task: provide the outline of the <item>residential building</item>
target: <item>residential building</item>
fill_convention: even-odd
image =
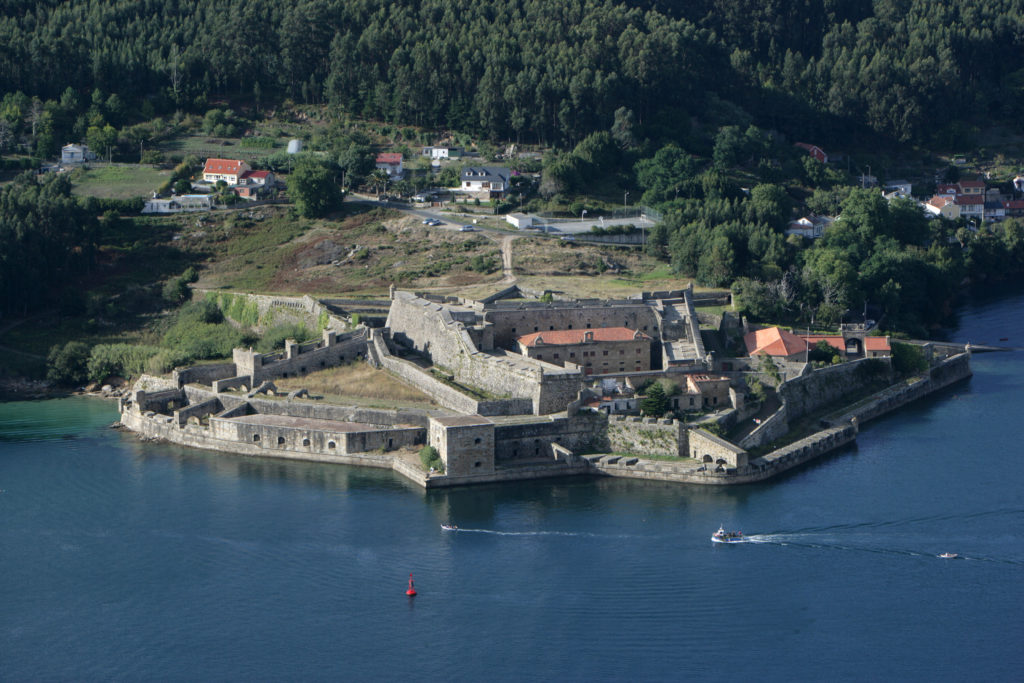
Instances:
[[[960,194],[954,200],[959,209],[961,217],[973,218],[975,217],[980,218],[984,217],[985,204],[984,197],[980,194]]]
[[[930,216],[938,216],[949,219],[957,219],[960,215],[960,208],[951,196],[939,195],[935,195],[921,206]]]
[[[803,361],[807,350],[807,345],[804,339],[792,333],[777,327],[773,327],[752,331],[744,336],[744,341],[748,354],[752,358],[765,354],[771,357],[792,361]]]
[[[864,357],[873,358],[891,356],[890,338],[886,336],[866,336],[858,334],[848,334],[844,336],[840,335],[800,335],[811,349],[821,341],[823,341],[836,350],[842,359],[850,359]]]
[[[834,217],[810,215],[791,222],[785,231],[787,235],[797,234],[810,239],[817,239],[823,236],[825,229],[835,221]]]
[[[203,172],[203,179],[205,182],[214,183],[222,181],[231,186],[239,184],[240,180],[245,173],[251,171],[249,164],[244,161],[239,160],[221,159],[211,158],[206,161]]]
[[[404,173],[403,164],[403,157],[401,153],[381,153],[377,155],[375,164],[376,168],[386,171],[389,177],[393,179],[397,179],[402,177]]]
[[[485,192],[490,197],[500,197],[510,189],[511,170],[503,167],[468,167],[463,169],[461,176],[461,189],[466,192]]]
[[[422,149],[422,155],[433,160],[461,158],[463,151],[461,147],[437,147],[429,146]]]
[[[586,375],[620,373],[643,372],[651,369],[651,337],[642,332],[624,327],[603,327],[590,329],[553,330],[531,333],[517,338],[518,347],[521,354],[530,358],[562,366],[569,363],[583,368]]]
[[[151,199],[147,200],[141,213],[146,214],[159,213],[157,214],[205,211],[212,210],[212,196],[202,194],[190,194],[172,197],[168,199]]]
[[[714,376],[703,374],[687,374],[686,379],[686,392],[681,398],[679,407],[683,409],[712,410],[731,406],[730,395],[730,378],[722,376]]]
[[[827,163],[829,159],[828,154],[822,149],[816,145],[800,142],[798,142],[794,145],[805,150],[809,155],[822,163]]]
[[[912,187],[911,182],[901,179],[886,182],[883,187],[884,193],[887,195],[894,193],[900,197],[911,197]]]
[[[1004,202],[1004,212],[1007,217],[1019,217],[1024,216],[1024,200],[1009,200]]]
[[[61,164],[78,164],[95,159],[96,155],[90,151],[87,145],[71,143],[62,147],[61,156]]]

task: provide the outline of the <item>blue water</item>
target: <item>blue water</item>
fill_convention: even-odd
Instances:
[[[113,403],[81,398],[0,405],[0,681],[70,680],[574,680],[1019,680],[1024,662],[1024,447],[1024,352],[975,355],[973,379],[865,427],[856,445],[763,485],[721,489],[619,480],[558,480],[425,493],[388,471],[267,461],[152,444],[106,428],[117,417]],[[1004,336],[1024,347],[1023,295],[965,311],[955,338],[997,343]],[[752,534],[754,542],[725,546],[708,541],[720,524]],[[411,571],[420,595],[411,601],[403,594]],[[963,559],[937,559],[943,551],[958,552]],[[443,521],[460,525],[457,532],[440,531]]]

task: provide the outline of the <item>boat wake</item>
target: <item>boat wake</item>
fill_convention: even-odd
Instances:
[[[941,551],[931,552],[907,549],[888,548],[856,545],[836,541],[829,538],[823,538],[824,534],[802,533],[775,533],[771,534],[757,534],[746,536],[742,542],[746,543],[769,544],[801,548],[869,553],[884,555],[949,559],[953,558],[942,558]],[[955,559],[973,561],[990,562],[1020,566],[1024,566],[1024,561],[1007,558],[999,558],[968,555],[957,553]]]
[[[548,536],[571,537],[602,538],[631,538],[636,536],[627,534],[606,534],[586,532],[542,531],[505,531],[501,530],[468,528],[458,527],[447,531],[462,533],[487,534],[501,536]]]

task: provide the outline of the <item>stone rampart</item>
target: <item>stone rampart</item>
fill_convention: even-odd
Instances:
[[[650,455],[684,457],[686,452],[685,428],[682,423],[672,419],[658,420],[654,418],[627,417],[619,415],[609,418],[607,429],[607,447],[611,452],[635,454],[639,456]]]
[[[433,364],[451,373],[457,382],[499,397],[530,398],[534,414],[546,414],[563,410],[576,396],[582,385],[583,373],[578,370],[569,370],[540,361],[531,360],[517,354],[496,355],[479,351],[461,319],[471,319],[475,314],[470,310],[451,310],[431,301],[403,292],[397,292],[389,312],[388,325],[396,342],[410,347],[430,357]]]
[[[525,414],[532,412],[532,401],[528,399],[477,400],[440,381],[412,362],[398,358],[390,353],[382,330],[373,330],[371,339],[376,358],[381,365],[401,379],[424,392],[443,407],[463,413],[489,416]]]
[[[209,385],[216,381],[226,379],[234,376],[236,371],[234,363],[220,363],[199,365],[175,369],[172,374],[172,378],[179,387],[192,383],[196,383]]]
[[[322,341],[303,345],[287,342],[285,353],[261,354],[245,349],[234,349],[233,358],[237,376],[252,375],[255,384],[266,380],[299,376],[354,360],[366,357],[366,348],[368,340],[368,331],[364,326],[353,332],[339,335],[330,330],[324,332]]]
[[[886,358],[873,358],[852,361],[816,370],[806,375],[789,380],[780,385],[778,393],[783,403],[787,408],[787,419],[792,421],[840,399],[847,395],[860,391],[880,379],[891,381],[892,373],[890,360]]]
[[[191,404],[183,408],[174,411],[173,415],[175,423],[179,425],[184,425],[191,418],[201,419],[208,416],[224,411],[224,406],[216,397],[202,402]]]
[[[710,466],[740,469],[745,468],[748,462],[748,457],[745,450],[711,433],[701,429],[692,429],[687,433],[686,446],[689,457]]]
[[[311,330],[320,329],[322,320],[327,320],[327,329],[341,333],[347,329],[349,322],[333,313],[325,306],[310,296],[295,297],[264,295],[236,292],[226,292],[222,290],[205,290],[197,289],[196,292],[215,302],[227,315],[227,309],[234,297],[241,297],[255,305],[258,319],[257,328],[262,331],[274,325],[285,323],[301,323]]]
[[[507,424],[495,424],[495,462],[500,465],[555,457],[552,444],[557,443],[566,448],[576,451],[603,447],[604,441],[603,433],[606,420],[603,415],[591,414],[562,418],[550,418],[527,423]]]
[[[223,392],[231,390],[238,390],[247,391],[253,387],[254,383],[252,375],[242,375],[244,376],[231,377],[224,379],[215,380],[212,384],[212,388],[214,392]]]
[[[739,445],[747,449],[752,449],[771,442],[784,436],[789,430],[788,410],[786,405],[782,405],[777,411],[764,420],[741,441]]]

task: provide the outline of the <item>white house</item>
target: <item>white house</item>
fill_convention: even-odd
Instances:
[[[930,216],[939,216],[949,219],[957,219],[960,215],[960,208],[952,197],[945,195],[935,195],[921,206]]]
[[[462,156],[463,148],[455,147],[434,147],[430,146],[423,148],[422,155],[434,160],[443,159],[458,158]]]
[[[900,179],[886,182],[883,187],[884,194],[888,195],[894,193],[898,196],[903,197],[911,197],[912,186],[910,182],[905,180]]]
[[[466,192],[488,192],[491,197],[501,197],[510,187],[511,172],[509,168],[500,167],[465,167],[461,175],[461,189]]]
[[[142,210],[142,214],[191,212],[200,211],[208,211],[212,209],[212,199],[210,195],[192,194],[173,197],[169,199],[153,199],[147,200]]]
[[[376,158],[375,165],[377,169],[385,170],[390,178],[396,179],[402,177],[404,172],[403,167],[403,158],[401,153],[379,153]]]
[[[811,215],[789,223],[789,224],[784,234],[791,235],[795,234],[806,238],[815,239],[822,237],[826,228],[833,223],[835,219],[831,217]]]
[[[83,163],[95,159],[96,155],[90,151],[87,145],[71,143],[62,147],[61,160],[61,164],[72,164]]]
[[[250,167],[245,161],[236,160],[209,158],[206,162],[203,172],[203,180],[210,183],[215,183],[222,180],[229,185],[237,185],[245,173],[251,171]]]

